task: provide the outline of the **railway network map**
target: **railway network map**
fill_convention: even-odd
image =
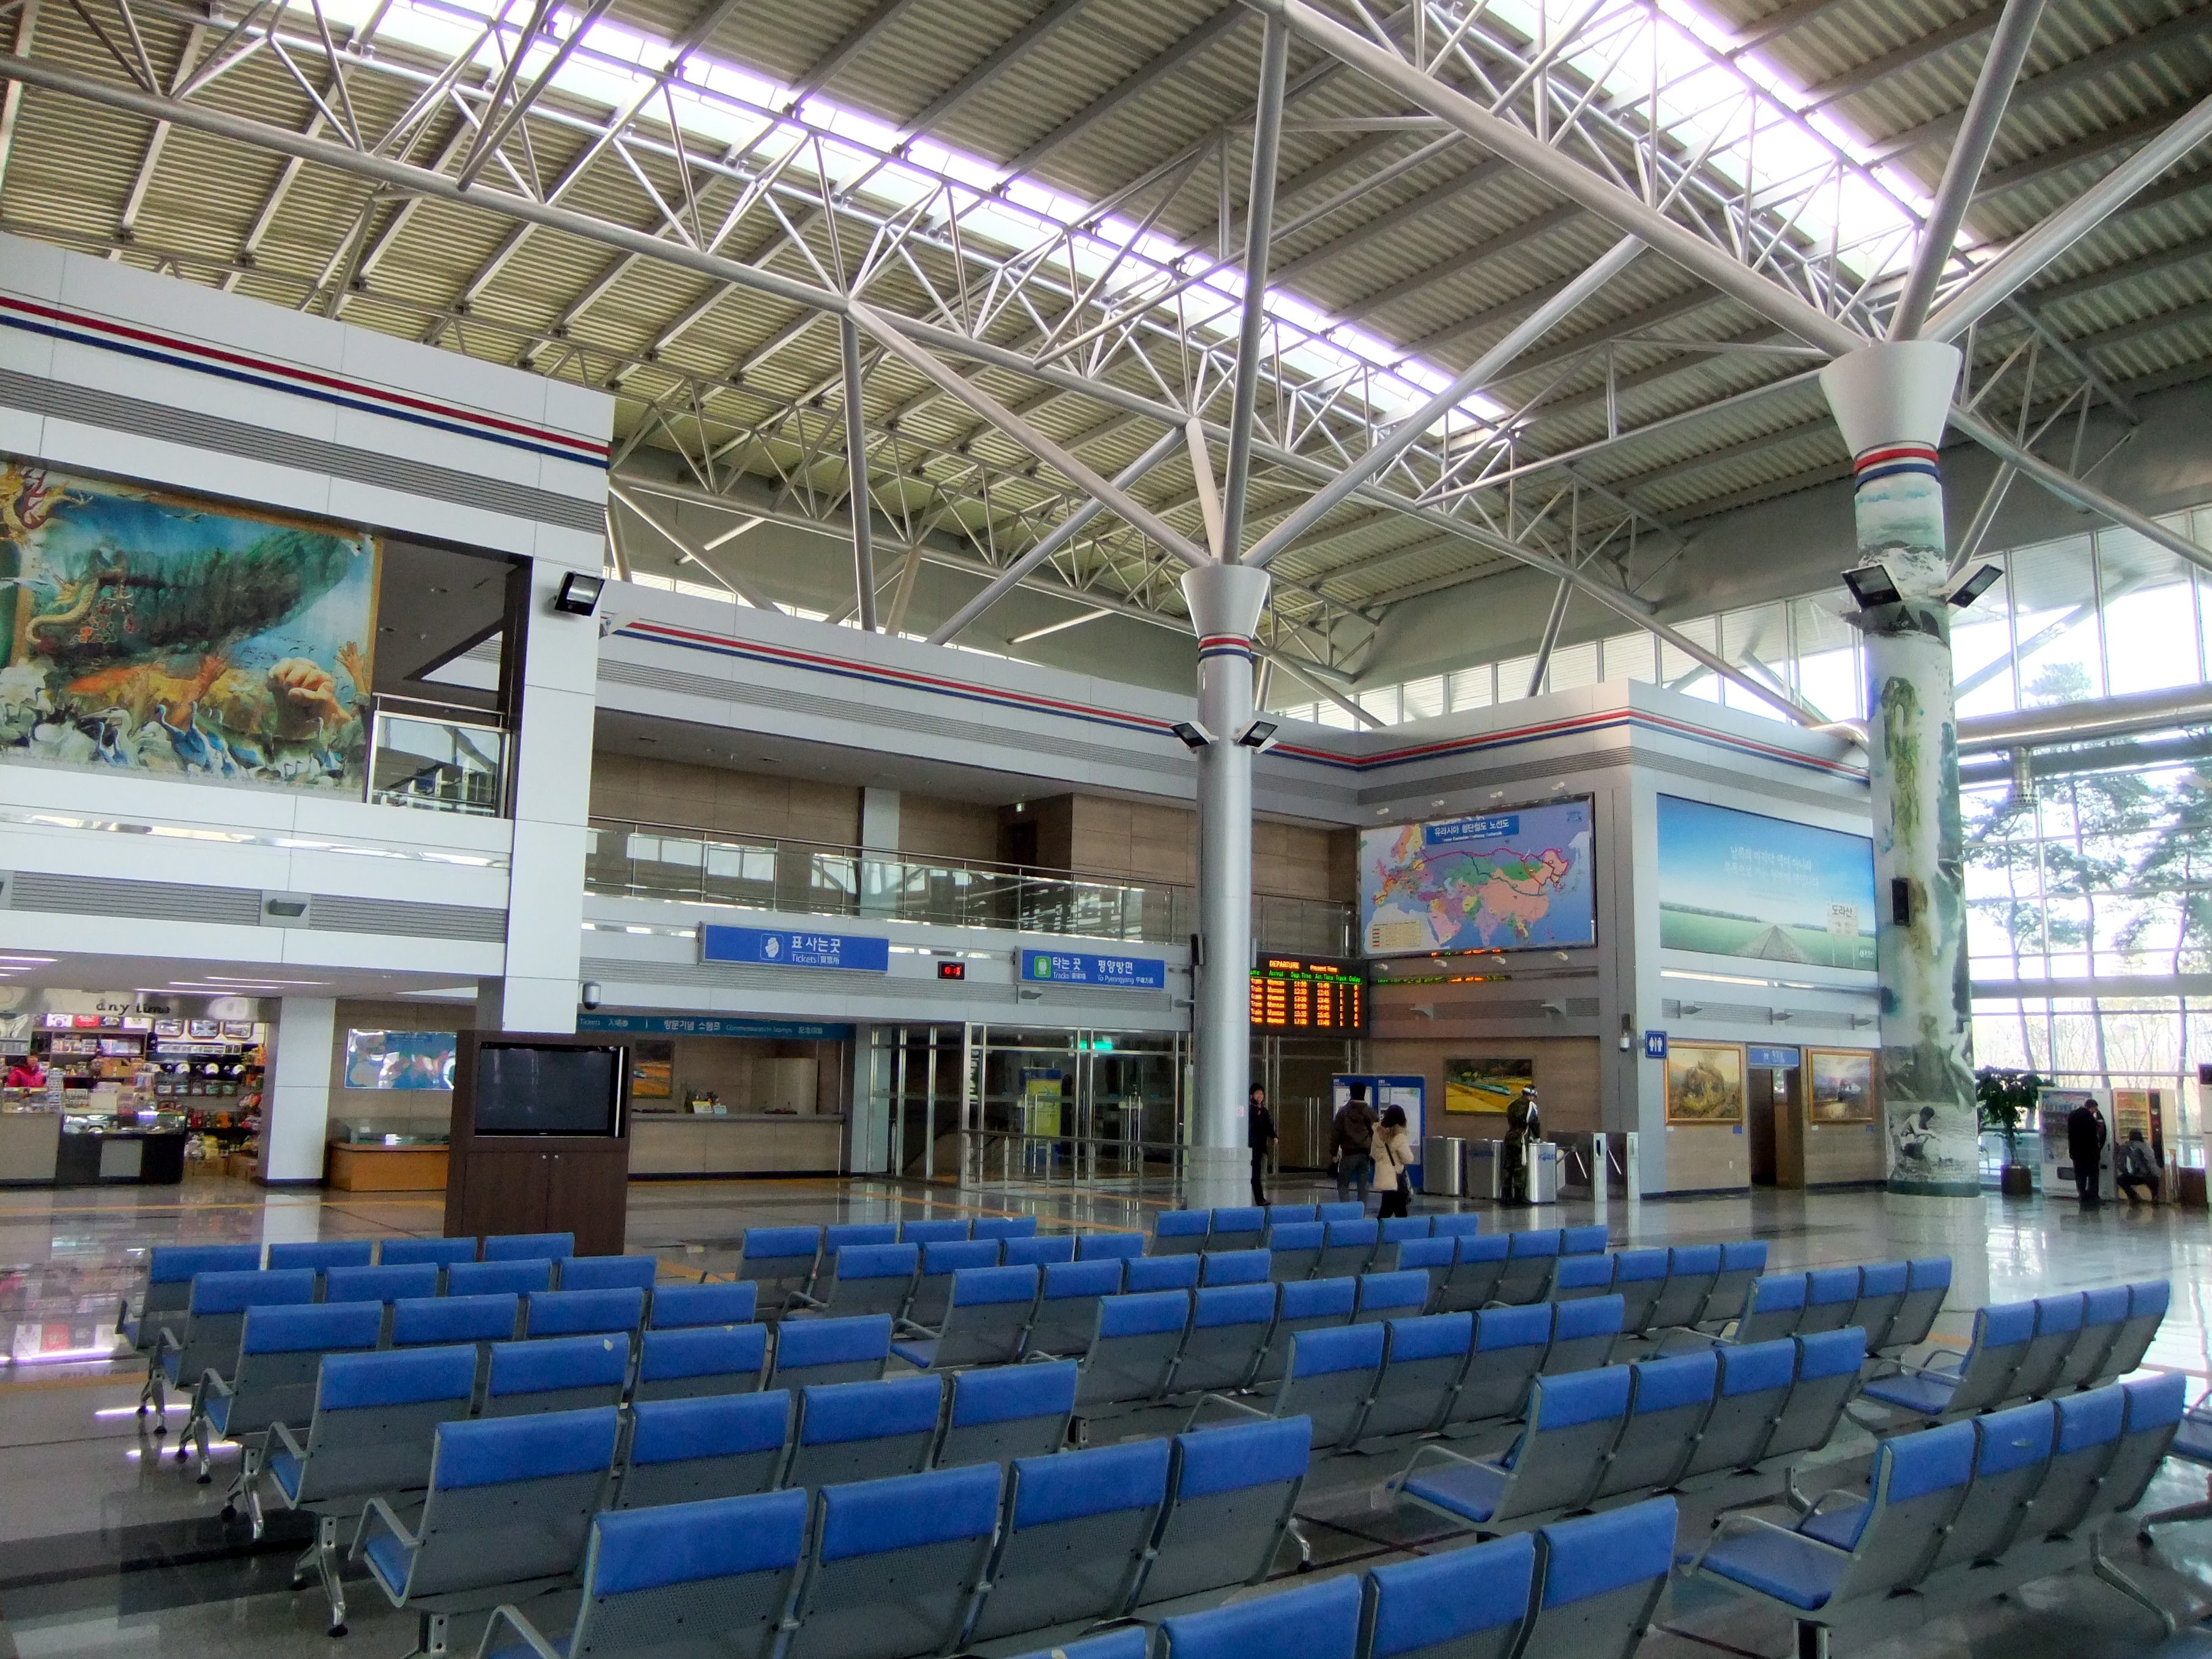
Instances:
[[[1370,956],[1484,949],[1559,948],[1595,944],[1595,907],[1589,863],[1592,837],[1590,802],[1579,799],[1507,811],[1362,831],[1360,841],[1359,889],[1363,937]]]

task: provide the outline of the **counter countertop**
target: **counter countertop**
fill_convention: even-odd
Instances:
[[[726,1124],[738,1122],[787,1124],[841,1123],[846,1120],[844,1114],[731,1114],[718,1115],[640,1110],[631,1112],[632,1127],[648,1123],[681,1123],[691,1125]]]

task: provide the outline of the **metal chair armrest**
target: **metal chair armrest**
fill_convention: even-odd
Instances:
[[[281,1441],[286,1451],[295,1457],[305,1462],[307,1455],[306,1449],[295,1437],[292,1432],[286,1425],[280,1421],[271,1424],[271,1433]]]
[[[381,1520],[386,1528],[398,1537],[410,1554],[420,1548],[420,1538],[410,1531],[385,1498],[380,1496],[371,1498],[364,1509],[353,1541],[348,1551],[348,1559],[356,1561],[362,1559],[372,1521]]]
[[[566,1659],[516,1607],[511,1604],[501,1604],[494,1609],[477,1650],[477,1659],[487,1659],[492,1650],[494,1636],[503,1620],[540,1659]]]
[[[1744,1535],[1762,1531],[1773,1533],[1839,1556],[1850,1553],[1789,1528],[1784,1528],[1756,1515],[1738,1511],[1723,1513],[1717,1519],[1712,1533],[1689,1566],[1690,1572],[1702,1570],[1706,1556],[1716,1545]]]

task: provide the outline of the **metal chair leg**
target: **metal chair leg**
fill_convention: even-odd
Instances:
[[[1801,1620],[1796,1626],[1796,1659],[1830,1659],[1830,1632],[1826,1626]]]
[[[2178,1620],[2139,1586],[2128,1577],[2104,1554],[2101,1546],[2092,1544],[2092,1565],[2095,1576],[2158,1618],[2167,1638],[2172,1638],[2178,1632]]]
[[[2212,1518],[2212,1498],[2203,1500],[2168,1509],[2140,1517],[2138,1524],[2138,1540],[2146,1545],[2152,1541],[2151,1528],[2154,1525]]]

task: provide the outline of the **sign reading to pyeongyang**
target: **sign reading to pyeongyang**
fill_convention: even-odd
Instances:
[[[704,924],[699,930],[701,961],[886,973],[889,966],[889,941],[884,938],[844,935],[807,930],[766,930]]]
[[[1166,983],[1166,964],[1163,959],[1026,949],[1022,950],[1020,977],[1024,982],[1065,984],[1076,987],[1140,989],[1164,989]]]

